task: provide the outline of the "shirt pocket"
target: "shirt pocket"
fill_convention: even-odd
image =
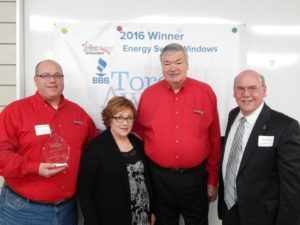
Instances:
[[[191,112],[189,112],[187,118],[186,116],[185,127],[186,131],[189,135],[196,136],[200,137],[206,135],[207,131],[209,128],[211,121],[211,120],[208,115],[204,114],[206,113],[202,111],[199,111],[191,110]]]

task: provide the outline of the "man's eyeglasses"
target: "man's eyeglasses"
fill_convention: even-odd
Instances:
[[[111,117],[115,119],[117,123],[123,123],[126,119],[127,123],[133,123],[134,121],[134,117],[127,117],[127,118],[120,116],[114,117],[116,116],[113,116]]]
[[[35,76],[39,77],[43,79],[50,80],[52,78],[57,79],[61,79],[65,76],[63,74],[57,73],[52,73],[54,74],[48,73],[44,73],[42,74],[37,75]]]

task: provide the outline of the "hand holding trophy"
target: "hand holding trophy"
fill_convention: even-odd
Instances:
[[[42,155],[44,162],[49,163],[54,163],[54,167],[57,167],[68,166],[67,162],[69,158],[70,150],[70,148],[68,144],[63,137],[59,136],[56,132],[52,132],[49,137],[48,139],[45,143],[42,149]]]

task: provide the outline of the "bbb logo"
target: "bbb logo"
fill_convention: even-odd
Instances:
[[[104,75],[106,75],[106,73],[103,73],[103,72],[107,65],[107,62],[101,58],[99,58],[97,68],[98,73],[97,71],[96,74],[98,76],[94,76],[93,79],[93,84],[108,84],[110,81],[110,79]]]

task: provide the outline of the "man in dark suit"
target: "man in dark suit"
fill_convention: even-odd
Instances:
[[[220,180],[219,185],[219,199],[218,210],[220,219],[222,219],[224,225],[300,225],[300,132],[299,123],[294,119],[271,109],[265,104],[263,100],[266,95],[266,87],[264,77],[253,70],[247,70],[240,73],[234,80],[234,94],[238,107],[232,110],[229,115],[223,146],[222,160],[220,165],[219,176]]]

